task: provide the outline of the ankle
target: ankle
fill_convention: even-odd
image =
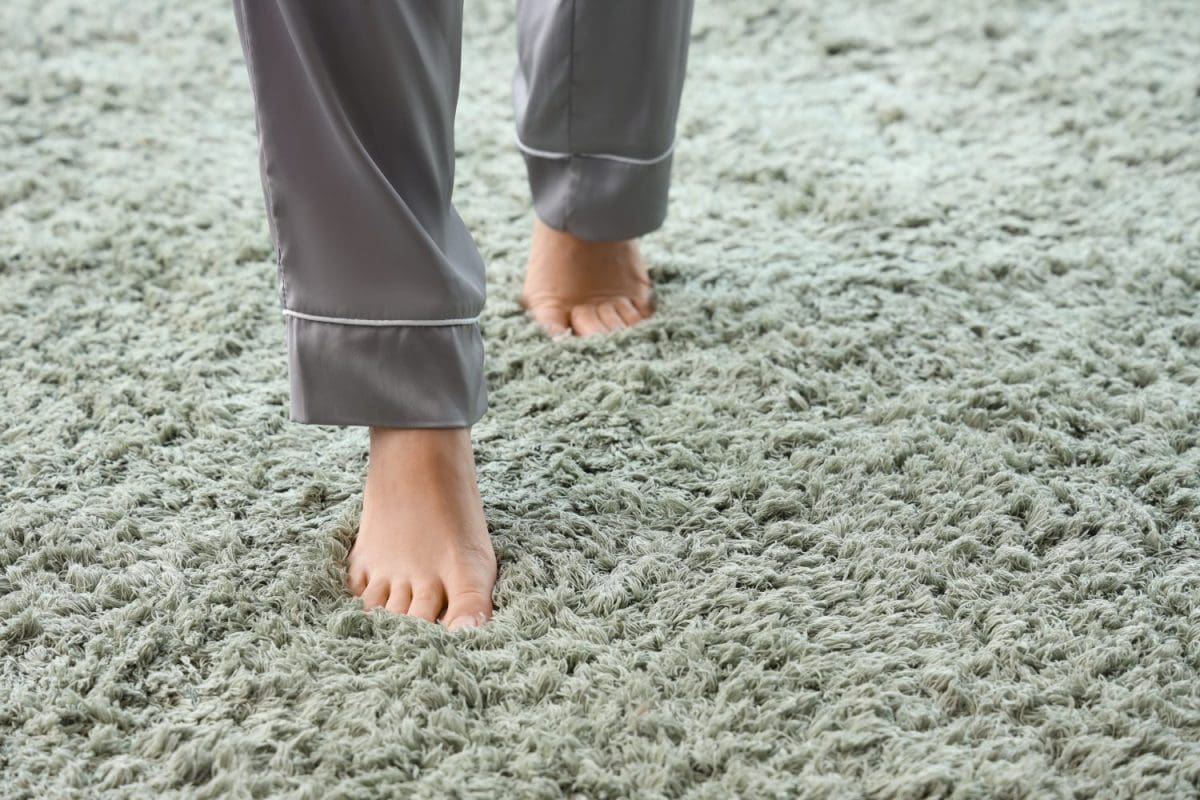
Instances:
[[[445,447],[447,442],[470,442],[470,427],[444,428],[408,428],[377,426],[370,426],[369,431],[370,446],[419,448],[426,447]]]
[[[369,433],[369,466],[388,471],[395,469],[412,470],[434,469],[440,472],[450,471],[459,472],[468,466],[473,469],[473,454],[470,436],[470,428],[405,428],[371,427]]]
[[[573,251],[579,251],[586,250],[595,252],[606,251],[626,251],[637,248],[638,239],[614,240],[595,240],[581,238],[567,231],[551,227],[535,216],[534,221],[534,239],[540,239],[548,245]]]

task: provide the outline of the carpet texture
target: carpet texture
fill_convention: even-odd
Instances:
[[[343,590],[343,562],[358,516],[366,432],[287,423],[283,327],[257,169],[251,95],[227,3],[14,1],[0,8],[0,797],[689,797],[1195,797],[1200,786],[1200,22],[1193,0],[734,2],[698,4],[668,226],[645,243],[663,299],[654,321],[609,339],[550,344],[516,306],[531,211],[507,99],[516,46],[510,3],[468,3],[456,199],[490,265],[485,331],[492,408],[476,430],[481,486],[501,562],[495,623],[464,635],[363,608]]]

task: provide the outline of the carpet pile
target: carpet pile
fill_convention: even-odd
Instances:
[[[550,343],[516,305],[531,214],[508,98],[516,45],[510,4],[468,3],[455,197],[490,266],[484,329],[491,408],[476,430],[481,485],[501,564],[495,623],[465,635],[363,608],[343,590],[343,562],[360,508],[365,431],[287,423],[283,327],[257,169],[251,98],[230,7],[203,2],[20,0],[0,5],[0,750],[0,797],[757,797],[1194,797],[1200,789],[1200,53],[1200,16],[1192,0],[735,2],[698,3],[667,226],[645,242],[662,303],[654,320],[611,339]]]

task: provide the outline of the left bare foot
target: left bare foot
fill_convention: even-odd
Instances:
[[[535,217],[530,256],[521,301],[522,307],[553,337],[573,332],[580,336],[611,332],[634,325],[653,314],[655,302],[653,286],[639,251],[637,239],[617,241],[588,241],[548,226]]]

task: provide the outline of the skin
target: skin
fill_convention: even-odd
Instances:
[[[374,427],[370,429],[370,449],[363,509],[358,534],[349,556],[348,582],[351,592],[362,597],[365,609],[384,608],[394,613],[407,614],[433,622],[441,620],[451,629],[480,625],[492,616],[491,594],[496,578],[496,561],[484,517],[477,483],[469,428],[439,429],[407,429]]]
[[[348,589],[362,598],[365,609],[379,608],[444,624],[451,630],[480,626],[492,617],[497,567],[478,488],[469,428],[408,429],[372,427],[363,510],[356,539],[349,556]],[[583,240],[535,221],[530,256],[521,302],[530,317],[552,336],[587,336],[623,330],[653,314],[654,292],[636,240],[597,242]]]
[[[653,287],[639,251],[637,240],[611,241],[588,241],[549,227],[535,218],[531,249],[521,301],[528,314],[551,336],[570,334],[585,336],[622,330],[649,317],[655,308]]]

